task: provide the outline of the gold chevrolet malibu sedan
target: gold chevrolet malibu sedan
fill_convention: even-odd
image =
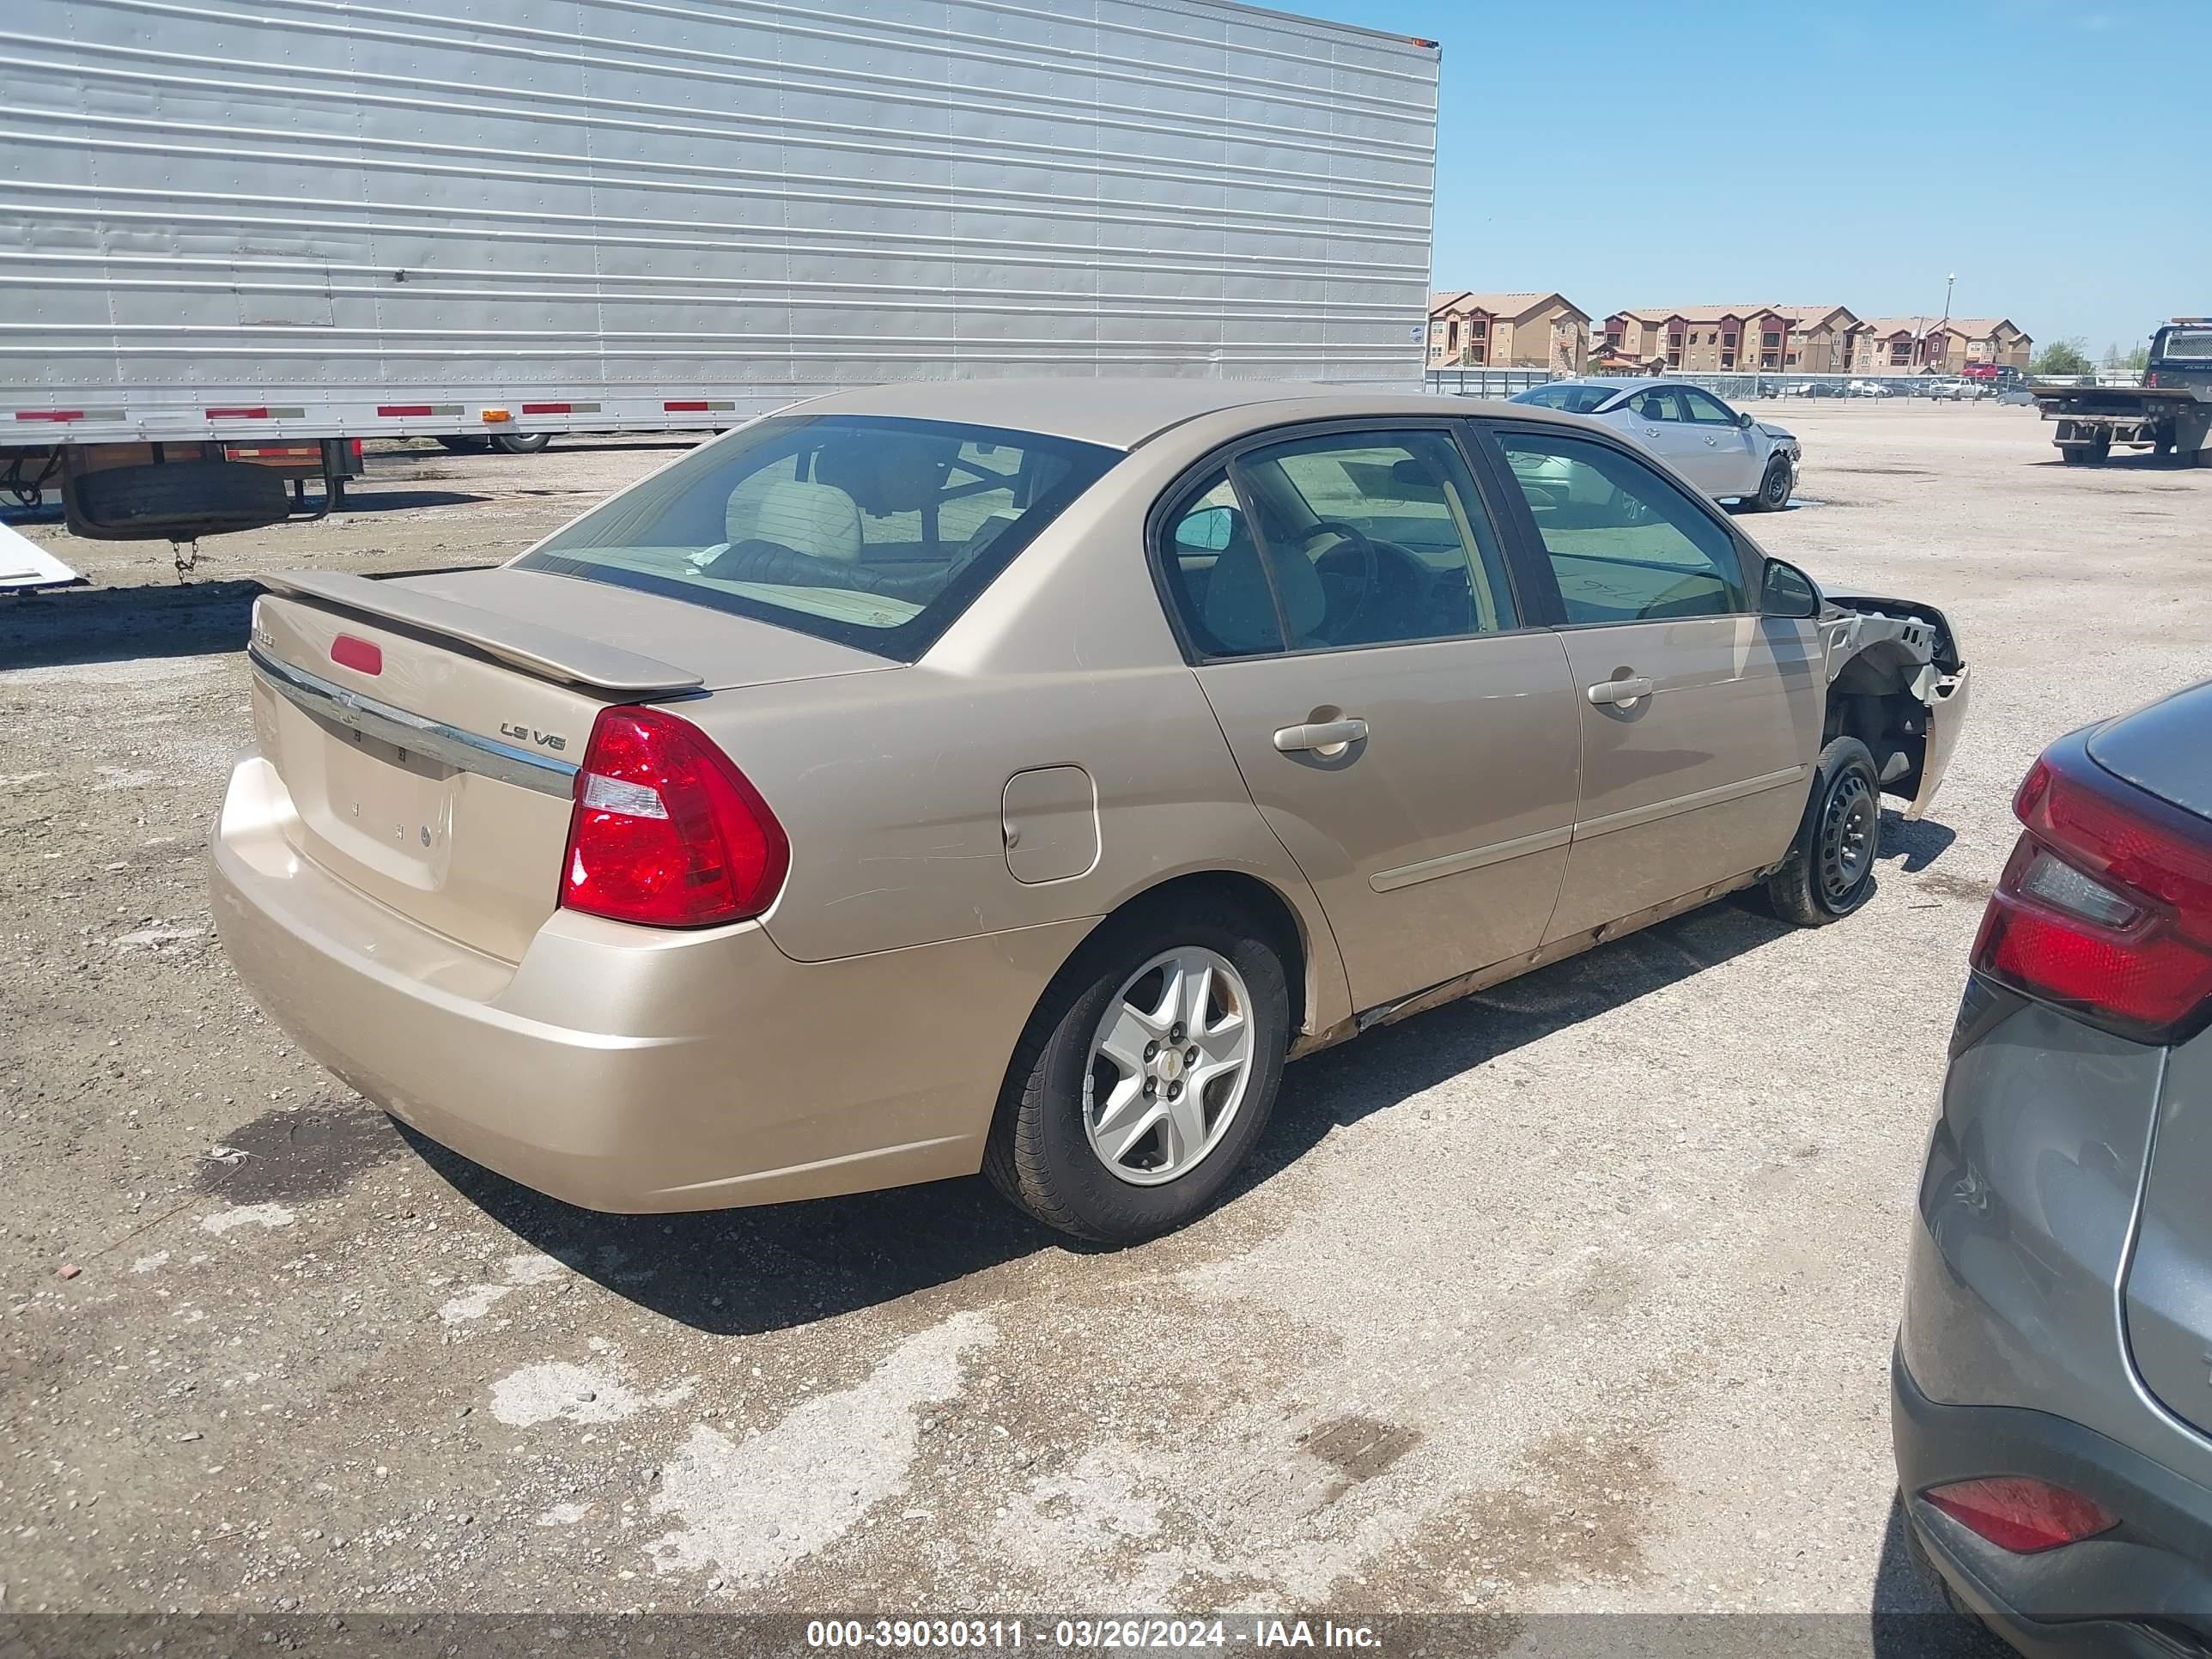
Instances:
[[[831,396],[756,420],[675,460],[501,568],[382,580],[319,572],[268,578],[250,643],[258,750],[236,765],[213,840],[214,908],[231,959],[276,1020],[349,1085],[431,1138],[556,1198],[608,1212],[677,1211],[787,1200],[985,1171],[1018,1206],[1071,1234],[1126,1242],[1176,1227],[1203,1211],[1264,1133],[1285,1060],[1759,883],[1781,915],[1812,926],[1850,914],[1871,890],[1883,793],[1928,807],[1967,710],[1969,671],[1941,613],[1899,599],[1828,597],[1662,465],[1602,425],[1534,407],[1165,379],[914,385]]]

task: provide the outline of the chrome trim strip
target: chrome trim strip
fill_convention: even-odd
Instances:
[[[1572,836],[1577,841],[1650,823],[1704,807],[1723,804],[1787,786],[1804,779],[1808,769],[1800,765],[1577,823]]]
[[[1369,878],[1371,890],[1382,894],[1413,884],[1500,863],[1509,860],[1568,845],[1572,830],[1563,827],[1377,872]]]
[[[313,717],[388,742],[455,769],[567,799],[574,796],[576,764],[541,756],[405,711],[320,678],[266,654],[258,646],[250,645],[247,653],[252,668],[274,690]]]

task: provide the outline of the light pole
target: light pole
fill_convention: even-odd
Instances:
[[[1953,289],[1957,277],[1954,273],[1946,276],[1946,297],[1942,320],[1939,324],[1938,333],[1944,333],[1947,330],[1951,307]],[[1948,368],[1948,337],[1945,341],[1945,368]],[[1923,348],[1922,355],[1924,362],[1925,352]]]

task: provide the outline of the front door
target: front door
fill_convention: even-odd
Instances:
[[[1761,482],[1762,469],[1754,430],[1740,424],[1735,412],[1711,394],[1698,388],[1686,386],[1679,390],[1702,454],[1691,477],[1707,494],[1717,497],[1748,497],[1756,495]]]
[[[1168,515],[1158,556],[1194,669],[1258,808],[1316,890],[1336,938],[1358,1007],[1373,1008],[1534,948],[1543,936],[1568,859],[1580,747],[1577,695],[1558,634],[1525,626],[1491,515],[1450,428],[1397,424],[1269,434],[1238,449],[1219,471],[1194,481]]]
[[[1756,578],[1723,519],[1639,459],[1598,439],[1526,428],[1494,430],[1554,580],[1564,622],[1560,633],[1581,696],[1582,789],[1571,855],[1547,939],[1564,939],[1780,861],[1802,818],[1819,745],[1823,680],[1815,624],[1757,615]]]

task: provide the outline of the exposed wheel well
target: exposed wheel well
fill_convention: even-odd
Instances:
[[[1822,736],[1823,745],[1843,735],[1859,738],[1873,755],[1884,792],[1910,799],[1917,790],[1920,769],[1926,755],[1928,708],[1911,690],[1908,678],[1918,665],[1877,647],[1850,663],[1830,688]]]
[[[1291,1001],[1291,1030],[1294,1033],[1304,1031],[1309,991],[1307,975],[1310,955],[1304,929],[1296,911],[1275,889],[1256,878],[1233,871],[1208,871],[1179,876],[1129,897],[1106,921],[1135,910],[1169,905],[1201,896],[1225,900],[1252,917],[1264,937],[1280,954]]]

